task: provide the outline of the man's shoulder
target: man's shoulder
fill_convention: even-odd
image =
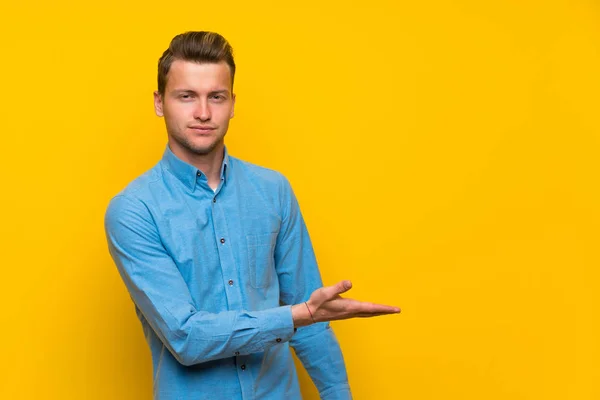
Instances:
[[[143,203],[148,199],[152,197],[151,195],[152,187],[162,182],[162,172],[160,166],[160,162],[153,167],[137,177],[129,183],[119,192],[112,198],[111,203],[123,200],[129,203]]]
[[[245,160],[230,156],[230,162],[236,174],[245,175],[254,182],[261,183],[267,185],[281,186],[282,182],[287,182],[287,179],[280,171],[262,166]]]

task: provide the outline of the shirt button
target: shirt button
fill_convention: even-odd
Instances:
[[[201,176],[202,174],[199,170],[197,173],[197,176]]]
[[[282,341],[282,339],[281,338],[277,338],[276,341],[277,343],[278,341],[278,343]]]
[[[234,283],[234,281],[233,280],[229,280],[228,283],[231,287]]]
[[[217,197],[213,198],[213,203],[216,203],[216,198]]]
[[[223,238],[221,238],[220,241],[223,245],[225,243],[225,239]]]
[[[247,369],[246,368],[245,364],[242,364],[240,368],[243,370]]]

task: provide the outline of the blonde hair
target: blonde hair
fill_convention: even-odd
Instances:
[[[229,65],[231,72],[231,85],[233,90],[233,84],[235,72],[235,64],[233,56],[233,49],[226,39],[218,33],[205,31],[191,31],[174,36],[168,48],[159,59],[158,68],[158,92],[164,97],[167,80],[167,76],[173,61],[178,60],[200,63],[218,63],[224,61]]]

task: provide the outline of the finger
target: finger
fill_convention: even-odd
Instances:
[[[401,312],[400,308],[392,306],[385,305],[367,302],[357,302],[355,305],[359,312],[372,314],[377,313],[382,313],[386,314],[399,313]]]
[[[363,318],[369,318],[374,317],[388,315],[392,315],[396,313],[361,313],[357,315],[356,316],[356,317]]]
[[[332,298],[336,296],[346,292],[351,289],[352,285],[351,281],[348,280],[344,280],[339,282],[335,285],[324,288],[324,290],[329,298]]]
[[[354,316],[359,317],[367,317],[384,315],[388,315],[399,314],[399,312],[357,312],[359,313],[355,313]]]

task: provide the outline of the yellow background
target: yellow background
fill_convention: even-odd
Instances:
[[[355,282],[351,297],[402,306],[402,315],[333,323],[345,355],[355,399],[600,399],[599,189],[600,113],[600,4],[595,0],[551,1],[468,1],[268,2],[130,1],[76,2],[62,1],[4,1],[0,7],[2,149],[0,159],[2,257],[0,399],[147,399],[151,397],[151,366],[149,353],[128,295],[107,252],[103,228],[103,213],[110,198],[160,159],[166,140],[163,121],[154,116],[152,101],[158,59],[174,34],[189,30],[217,30],[232,42],[239,70],[236,76],[237,110],[226,141],[233,155],[284,172],[292,182],[311,232],[325,283],[347,278]],[[303,369],[299,374],[306,400],[318,398]]]

